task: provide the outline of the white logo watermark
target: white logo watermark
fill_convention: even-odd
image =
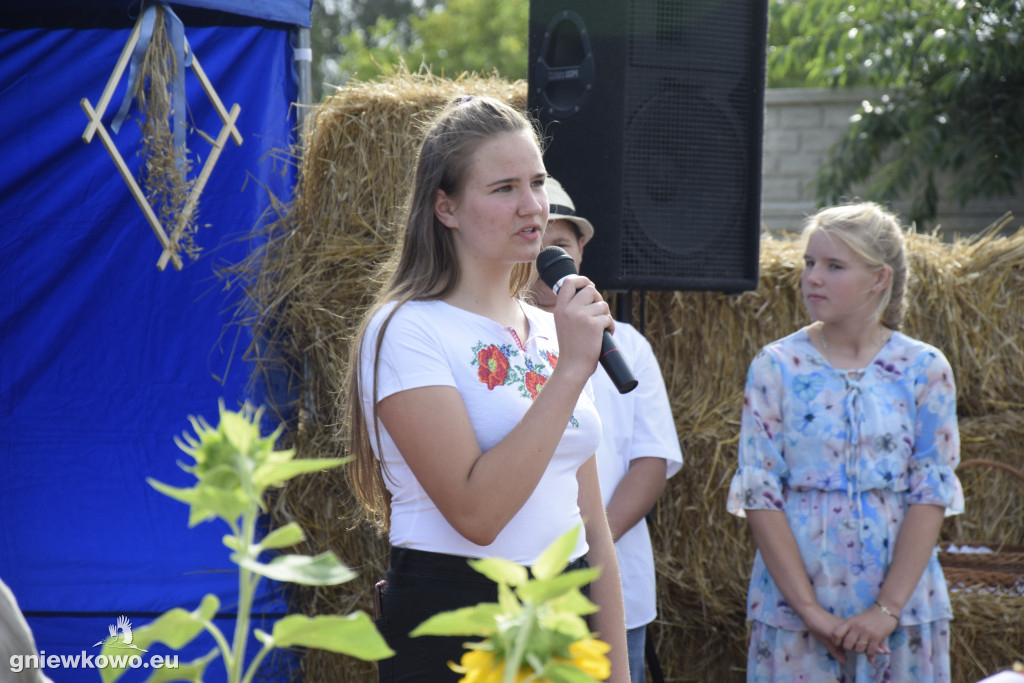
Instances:
[[[82,649],[80,654],[47,655],[43,649],[39,654],[19,655],[10,655],[10,669],[14,674],[30,669],[98,669],[113,668],[120,669],[159,668],[178,669],[178,655],[153,655],[145,659],[139,654],[105,654],[93,655]],[[105,644],[114,649],[132,649],[142,653],[149,652],[134,644],[131,624],[128,618],[122,614],[115,623],[108,626],[109,637],[93,645],[97,647]]]

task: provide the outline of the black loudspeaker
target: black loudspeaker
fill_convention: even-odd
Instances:
[[[758,281],[761,177],[768,0],[576,0],[577,7],[567,7],[564,0],[530,0],[528,109],[539,119],[548,140],[544,163],[571,195],[578,211],[596,226],[595,236],[585,249],[582,270],[601,288],[624,290],[689,290],[735,292],[756,289]]]

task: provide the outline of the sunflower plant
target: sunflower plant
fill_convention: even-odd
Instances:
[[[147,482],[161,493],[190,506],[188,527],[219,517],[232,531],[222,539],[238,569],[238,609],[231,643],[213,620],[221,605],[216,595],[207,594],[193,612],[176,607],[133,632],[133,648],[143,650],[150,644],[159,642],[178,651],[206,631],[217,645],[206,654],[175,669],[156,669],[149,682],[168,680],[201,682],[209,664],[220,657],[226,669],[228,683],[250,683],[266,655],[274,648],[304,647],[322,649],[373,661],[394,655],[367,614],[307,616],[293,613],[276,621],[270,633],[255,628],[255,636],[262,646],[249,662],[244,661],[250,629],[250,613],[259,582],[264,578],[306,585],[335,585],[351,580],[356,575],[330,551],[313,556],[280,553],[306,539],[303,530],[295,523],[286,524],[258,539],[257,520],[267,509],[263,496],[270,487],[279,487],[294,477],[343,465],[351,458],[294,459],[294,449],[275,450],[274,446],[283,428],[261,437],[259,425],[262,412],[247,405],[238,412],[227,410],[220,402],[218,427],[212,427],[201,418],[190,417],[196,437],[185,434],[175,442],[195,463],[179,465],[197,479],[191,488],[177,488],[148,477]],[[112,666],[101,669],[103,683],[115,682],[127,669]],[[119,645],[115,637],[104,642],[102,654],[113,655]],[[265,562],[267,550],[275,555]]]
[[[449,662],[450,669],[463,675],[459,683],[585,683],[604,680],[610,675],[610,663],[606,655],[611,647],[591,634],[584,616],[597,611],[597,607],[579,590],[600,575],[597,567],[564,572],[580,531],[578,526],[555,540],[532,567],[533,578],[525,567],[502,559],[490,558],[468,561],[471,567],[498,584],[498,603],[486,603],[434,615],[411,632],[410,636],[479,636],[482,640],[468,643],[459,663]]]

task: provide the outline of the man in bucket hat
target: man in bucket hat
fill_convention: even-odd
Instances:
[[[602,442],[596,453],[600,484],[619,564],[624,599],[630,672],[633,683],[643,683],[645,676],[644,658],[646,627],[656,616],[655,572],[652,547],[646,517],[665,487],[666,480],[681,468],[682,456],[660,367],[648,341],[630,324],[617,320],[614,338],[639,383],[633,391],[621,395],[600,366],[591,379],[595,403],[603,424]],[[545,184],[549,201],[549,219],[543,238],[543,247],[560,246],[573,258],[579,271],[585,246],[594,235],[594,227],[590,221],[577,213],[572,199],[557,180],[549,177]],[[534,302],[541,308],[553,312],[556,295],[539,278],[532,287]]]

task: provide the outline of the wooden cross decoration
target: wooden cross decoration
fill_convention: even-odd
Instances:
[[[103,123],[102,119],[139,39],[142,28],[144,12],[140,14],[95,109],[86,97],[79,102],[89,121],[81,139],[89,144],[97,133],[126,183],[133,197],[141,209],[163,249],[156,266],[163,271],[169,260],[178,271],[182,268],[180,241],[185,229],[190,223],[202,191],[229,136],[233,139],[236,145],[242,145],[242,136],[235,125],[241,108],[236,102],[228,112],[193,53],[190,67],[199,80],[206,95],[217,112],[223,125],[215,141],[203,135],[211,145],[211,149],[198,176],[192,185],[183,207],[171,226],[164,226],[131,173]],[[190,47],[185,39],[185,51],[190,53]],[[127,84],[130,90],[133,84]],[[169,234],[165,227],[170,228]]]

